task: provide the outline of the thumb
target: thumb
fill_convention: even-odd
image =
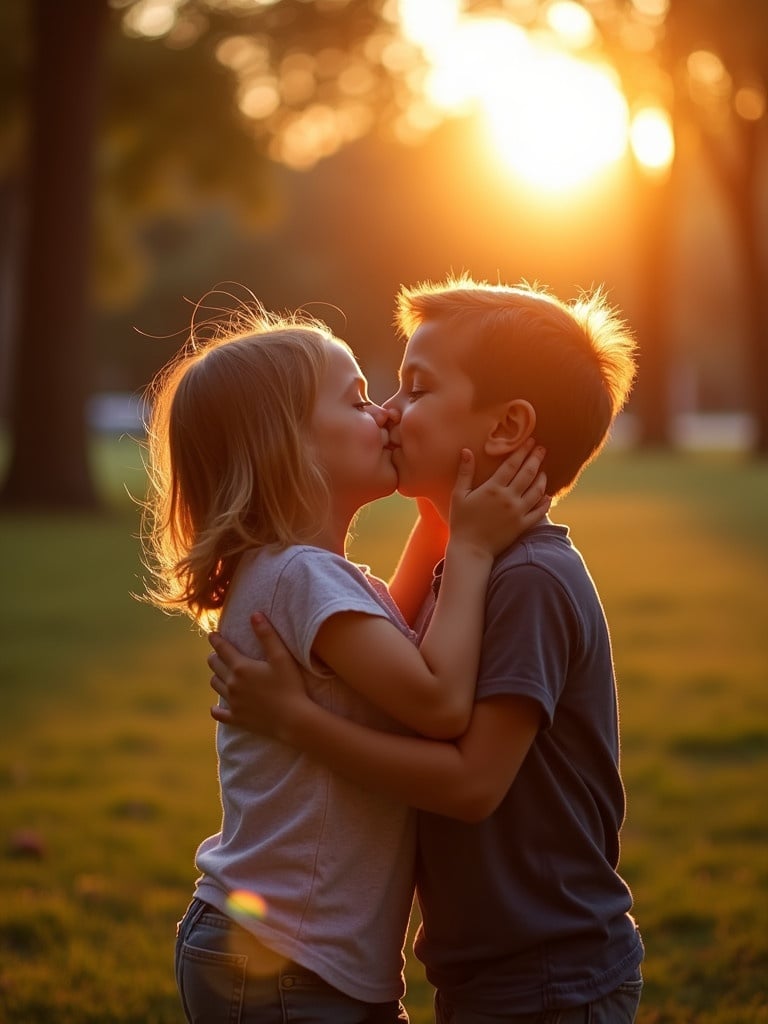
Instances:
[[[463,448],[460,454],[460,458],[454,490],[454,494],[459,495],[467,495],[472,489],[472,483],[474,471],[474,457],[473,452],[469,449]]]
[[[250,619],[253,630],[259,640],[266,658],[269,663],[273,664],[289,656],[289,652],[272,625],[262,613],[257,612],[252,614]]]

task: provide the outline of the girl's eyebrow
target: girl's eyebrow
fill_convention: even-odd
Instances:
[[[350,381],[344,391],[345,395],[356,393],[366,394],[367,392],[368,383],[365,377],[357,375],[350,379]]]

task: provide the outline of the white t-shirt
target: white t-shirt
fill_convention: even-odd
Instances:
[[[366,1002],[385,1002],[403,995],[403,946],[412,902],[415,847],[415,814],[409,807],[346,781],[300,751],[230,726],[218,725],[217,744],[223,817],[221,831],[202,842],[195,861],[201,873],[195,895],[226,914],[228,894],[242,889],[262,897],[267,910],[262,918],[235,918],[269,948],[309,969],[346,994]],[[316,702],[340,715],[379,729],[405,731],[310,655],[319,626],[335,612],[355,611],[390,619],[409,639],[416,640],[392,601],[384,583],[369,574],[368,570],[324,549],[295,545],[282,551],[262,550],[243,557],[232,584],[220,622],[221,633],[251,657],[264,658],[248,619],[255,610],[265,614],[306,672],[308,690]]]

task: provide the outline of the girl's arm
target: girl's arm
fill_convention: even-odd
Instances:
[[[450,505],[451,532],[447,547],[440,590],[430,623],[418,649],[410,643],[388,619],[354,612],[334,614],[319,627],[311,650],[344,681],[392,717],[425,736],[441,739],[460,735],[469,723],[479,662],[487,583],[495,555],[508,547],[519,534],[541,518],[545,481],[540,471],[541,449],[532,454],[530,444],[509,456],[485,482],[471,489],[474,461],[470,450],[464,449]]]

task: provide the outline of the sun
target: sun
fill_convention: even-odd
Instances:
[[[482,114],[487,124],[491,140],[503,162],[526,182],[540,189],[553,192],[565,191],[583,184],[620,159],[626,150],[628,126],[628,107],[609,70],[562,53],[531,50],[528,60],[507,74],[494,90],[480,97]]]
[[[418,0],[401,0],[406,34],[422,48],[431,68],[424,85],[429,102],[447,114],[477,113],[485,126],[488,138],[501,163],[534,190],[551,194],[570,191],[588,182],[619,161],[627,151],[629,132],[629,109],[614,70],[608,66],[574,56],[565,49],[533,35],[506,19],[462,16],[459,3],[453,4],[451,17],[444,16],[440,23],[415,16]]]

